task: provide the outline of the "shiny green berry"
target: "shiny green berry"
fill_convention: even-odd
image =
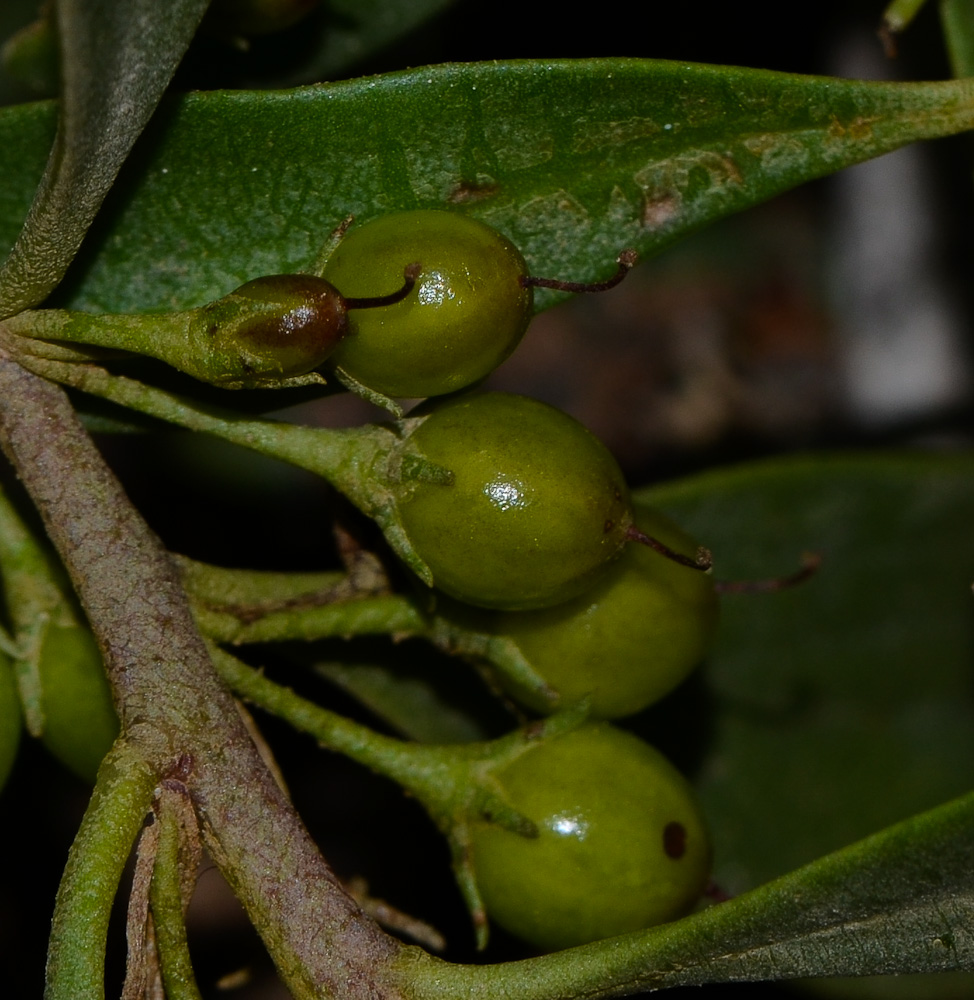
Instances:
[[[5,653],[0,652],[0,789],[4,786],[14,763],[16,756],[23,724],[19,696],[11,662]]]
[[[628,491],[620,469],[606,448],[576,420],[551,406],[526,397],[504,393],[466,394],[426,405],[425,418],[408,437],[409,459],[440,470],[441,476],[420,471],[402,481],[397,506],[403,530],[414,551],[429,567],[434,585],[455,598],[477,606],[510,609],[545,607],[570,599],[588,589],[622,551],[633,520]]]
[[[44,637],[39,660],[44,725],[41,740],[51,753],[83,779],[93,782],[102,759],[111,747],[119,728],[101,656],[90,629],[81,626],[51,624]]]
[[[679,564],[644,545],[629,545],[604,576],[581,596],[552,608],[490,615],[489,632],[511,639],[536,673],[560,694],[560,705],[587,696],[594,716],[612,718],[635,713],[656,702],[682,681],[707,653],[715,631],[718,603],[712,577]],[[661,513],[637,503],[635,520],[640,529],[690,558],[698,551],[697,543]],[[508,692],[526,706],[545,713],[551,709],[538,693],[522,686],[502,675],[499,679]]]
[[[543,950],[555,950],[653,926],[685,914],[701,896],[708,882],[711,851],[704,822],[688,783],[661,754],[641,740],[606,723],[594,723],[541,743],[498,773],[500,788],[513,807],[535,823],[540,835],[531,839],[484,821],[472,830],[472,864],[488,917],[510,932]]]
[[[422,210],[387,215],[350,229],[326,263],[322,275],[348,296],[375,296],[401,281],[404,265],[416,260],[423,269],[414,293],[397,304],[349,316],[349,334],[333,354],[331,363],[357,382],[375,392],[394,397],[423,397],[451,393],[484,378],[515,349],[532,315],[532,290],[521,283],[527,267],[519,251],[501,234],[474,219],[453,212]]]

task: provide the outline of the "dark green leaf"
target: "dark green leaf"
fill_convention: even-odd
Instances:
[[[75,306],[116,311],[185,307],[217,296],[256,274],[308,270],[331,229],[350,212],[360,217],[420,206],[456,207],[492,223],[518,243],[534,272],[583,278],[611,273],[616,254],[627,245],[649,254],[694,229],[808,180],[914,140],[957,132],[974,125],[974,83],[889,84],[802,77],[751,70],[631,60],[445,66],[284,93],[215,93],[191,96],[174,105],[131,169],[66,296]],[[48,112],[39,107],[0,114],[0,172],[14,176],[26,169],[8,151]],[[0,238],[20,222],[0,217]]]
[[[598,997],[675,986],[718,982],[793,979],[818,976],[873,975],[974,970],[974,796],[967,796],[895,827],[742,896],[675,923],[530,960],[475,969],[438,964],[406,970],[411,979],[406,994],[414,1000],[445,1000],[458,996],[479,1000],[503,995],[535,1000],[572,996]]]
[[[40,303],[61,280],[132,146],[154,110],[205,11],[208,0],[172,0],[163,12],[153,0],[61,0],[55,8],[61,47],[62,94],[60,123],[49,160],[22,234],[0,272],[0,317]]]
[[[790,572],[804,549],[823,554],[820,574],[800,588],[769,595],[725,595],[717,647],[703,674],[713,702],[699,711],[710,715],[698,782],[716,840],[717,881],[728,891],[739,892],[974,787],[974,599],[974,553],[967,543],[974,504],[974,461],[968,458],[855,456],[795,459],[727,470],[651,491],[650,497],[714,550],[717,576],[727,579],[765,578]]]

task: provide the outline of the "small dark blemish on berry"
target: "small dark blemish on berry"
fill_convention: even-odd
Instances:
[[[678,860],[686,853],[686,829],[680,822],[672,821],[666,825],[663,831],[663,846],[665,854],[671,859]]]

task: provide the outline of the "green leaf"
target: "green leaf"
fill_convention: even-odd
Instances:
[[[703,672],[710,704],[696,706],[705,748],[696,778],[716,842],[716,880],[727,892],[741,892],[906,817],[974,788],[974,692],[970,682],[974,647],[974,555],[967,544],[974,501],[974,461],[968,457],[823,457],[777,461],[717,472],[650,491],[647,496],[713,549],[719,579],[766,578],[789,572],[804,549],[823,554],[819,574],[800,588],[768,595],[724,595],[717,648]],[[944,858],[944,877],[961,877]]]
[[[676,986],[720,982],[794,979],[818,976],[877,975],[974,969],[974,798],[974,794],[919,816],[740,897],[674,923],[534,959],[479,968],[419,962],[403,969],[409,1000],[446,1000],[460,995],[474,1000],[515,995],[521,1000],[549,1000],[570,995],[594,998]]]
[[[282,93],[215,93],[192,95],[171,106],[111,200],[111,210],[66,293],[66,304],[109,312],[196,306],[259,274],[308,270],[331,230],[350,212],[362,218],[399,209],[442,206],[470,212],[503,231],[523,250],[533,273],[581,278],[611,273],[618,250],[631,245],[647,255],[703,225],[808,180],[915,140],[958,132],[974,125],[974,81],[893,85],[631,59],[443,66]],[[15,183],[37,158],[24,148],[23,132],[42,130],[49,110],[39,106],[0,113],[0,171]],[[6,212],[0,218],[0,240],[20,223]]]
[[[61,52],[62,81],[59,125],[47,166],[22,233],[0,272],[0,317],[40,303],[60,281],[76,253],[118,171],[158,103],[208,4],[208,0],[173,0],[162,14],[154,0],[59,0],[56,13]]]
[[[741,898],[724,913],[710,911],[700,923],[727,935],[722,944],[732,954],[712,954],[710,979],[731,978],[728,967],[738,965],[748,979],[765,979],[974,969],[974,940],[970,932],[974,908],[974,795],[967,796],[897,825]],[[700,940],[700,928],[685,929]]]

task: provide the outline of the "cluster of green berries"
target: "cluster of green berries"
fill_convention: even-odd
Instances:
[[[423,405],[420,422],[408,439],[424,460],[451,473],[406,483],[398,506],[406,535],[431,570],[435,586],[468,608],[447,601],[444,612],[515,644],[536,675],[559,694],[561,704],[587,697],[593,716],[606,718],[632,714],[659,699],[688,674],[706,652],[716,619],[716,596],[711,577],[633,540],[648,531],[668,551],[695,565],[697,545],[657,512],[634,508],[619,468],[603,445],[572,417],[532,399],[501,393],[463,394]],[[690,787],[655,749],[605,722],[551,740],[517,760],[499,776],[506,798],[538,827],[539,837],[530,840],[494,824],[481,824],[474,835],[472,861],[487,912],[495,922],[542,949],[564,947],[652,925],[681,915],[699,899],[709,878],[709,840]],[[535,689],[503,673],[499,678],[511,696],[533,709],[550,712],[551,704]]]
[[[366,224],[348,234],[323,270],[335,285],[363,297],[389,286],[408,260],[423,266],[415,291],[390,308],[357,313],[331,360],[350,377],[386,395],[435,396],[410,413],[403,425],[404,451],[413,461],[395,490],[397,515],[408,542],[428,568],[444,615],[455,611],[475,627],[510,640],[562,705],[587,697],[594,717],[606,719],[638,712],[677,685],[704,656],[715,627],[717,600],[706,557],[692,540],[659,513],[634,506],[620,469],[607,449],[575,419],[539,401],[506,393],[457,391],[481,379],[514,349],[529,322],[534,285],[590,291],[612,285],[633,262],[624,254],[617,278],[593,287],[526,277],[525,260],[504,237],[476,222],[444,212],[412,212]],[[687,781],[652,747],[606,722],[594,722],[533,748],[502,771],[499,779],[508,802],[536,824],[540,836],[530,839],[486,821],[475,828],[472,863],[487,912],[496,923],[542,949],[560,948],[638,929],[682,915],[701,897],[708,879],[711,852],[705,826]],[[553,706],[534,689],[501,677],[509,693],[530,708],[546,712]]]
[[[390,487],[397,525],[434,585],[439,615],[456,610],[480,631],[512,643],[541,687],[505,675],[499,679],[511,697],[533,710],[548,713],[554,707],[587,698],[592,718],[606,720],[640,711],[675,687],[705,655],[716,622],[717,604],[707,553],[659,513],[634,505],[620,469],[607,449],[577,421],[549,405],[508,393],[470,391],[517,346],[531,318],[534,287],[597,292],[618,283],[636,258],[629,250],[620,256],[616,275],[591,286],[528,276],[525,261],[508,239],[481,223],[455,213],[414,210],[352,227],[329,257],[320,275],[280,275],[253,280],[222,299],[181,315],[177,341],[154,340],[155,355],[204,380],[235,389],[294,383],[324,366],[348,385],[379,397],[431,397],[400,423],[399,475]],[[558,948],[637,929],[682,915],[700,898],[709,876],[709,839],[688,783],[654,749],[605,721],[594,721],[528,750],[499,774],[504,797],[540,831],[530,839],[484,820],[472,833],[472,860],[487,912],[496,922],[540,948]]]

